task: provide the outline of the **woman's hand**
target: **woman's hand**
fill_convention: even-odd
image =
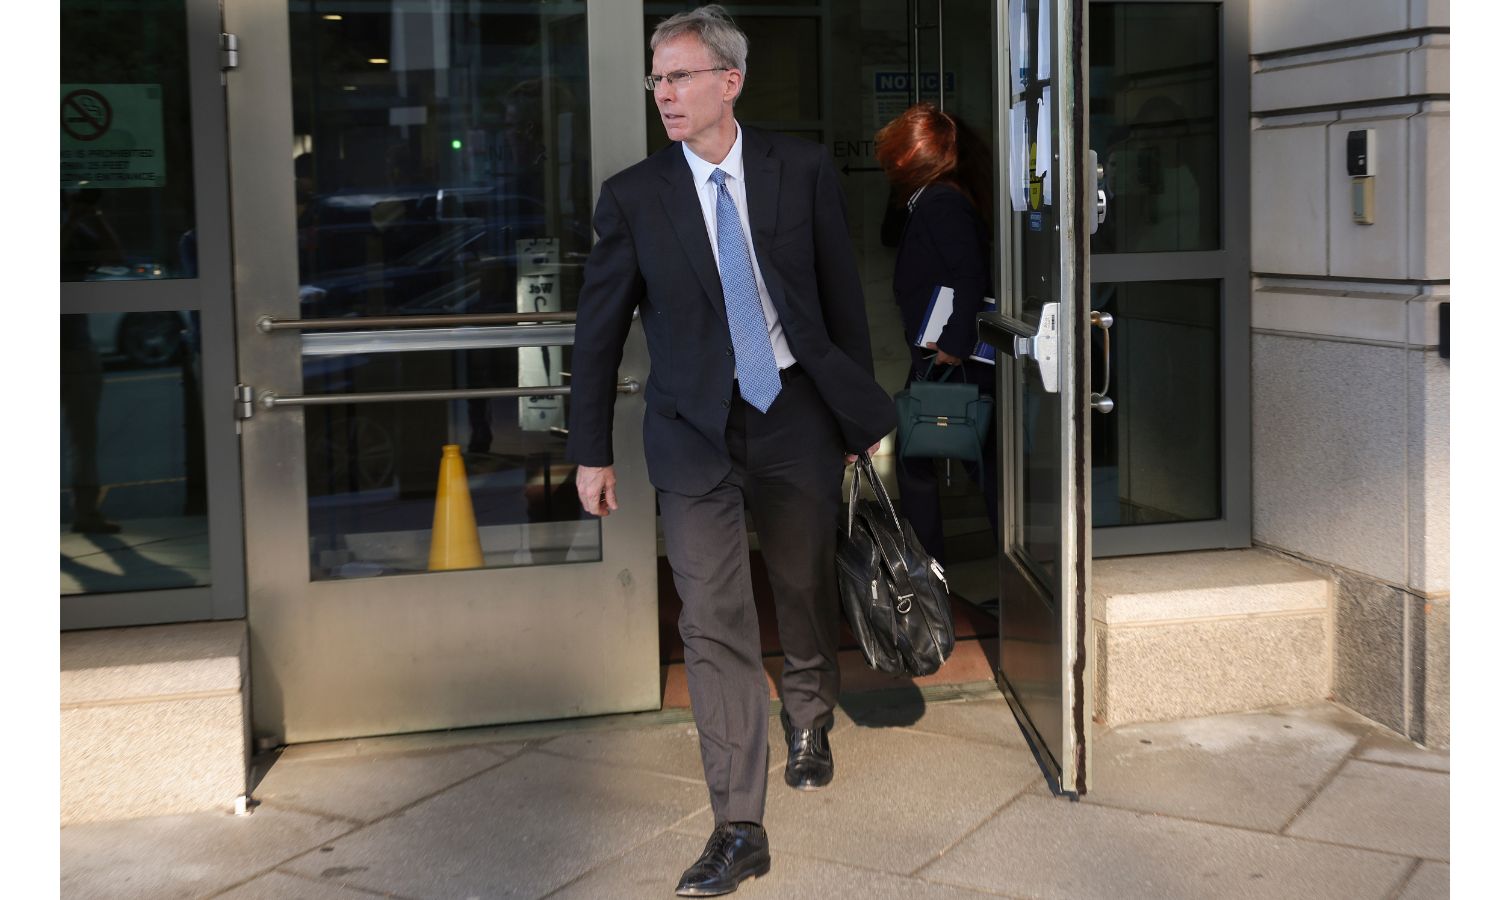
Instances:
[[[936,342],[929,342],[924,345],[928,348],[936,351],[936,362],[941,365],[959,365],[963,362],[959,358],[949,354],[938,348]]]

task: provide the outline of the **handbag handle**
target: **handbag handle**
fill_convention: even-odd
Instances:
[[[967,374],[961,362],[959,364],[943,366],[945,370],[935,381],[941,383],[947,382],[955,370],[960,372],[962,383],[967,384]],[[932,373],[937,364],[935,356],[933,357],[920,380],[923,381],[932,381]]]

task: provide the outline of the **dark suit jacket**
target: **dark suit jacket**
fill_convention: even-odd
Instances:
[[[953,312],[936,342],[942,350],[965,361],[965,376],[973,382],[993,386],[995,366],[966,360],[978,340],[977,317],[985,297],[993,296],[988,230],[974,205],[954,186],[937,181],[925,188],[905,221],[893,274],[893,287],[916,372],[923,372],[933,351],[916,347],[914,343],[936,289],[944,285],[954,289]]]
[[[702,495],[730,471],[724,433],[734,388],[734,359],[719,276],[690,169],[679,144],[675,143],[604,182],[593,220],[598,239],[585,268],[573,354],[567,459],[580,465],[612,465],[612,430],[617,372],[634,309],[640,308],[652,368],[646,387],[645,455],[652,484],[677,494]],[[874,378],[868,326],[860,281],[847,228],[846,204],[830,158],[821,145],[742,126],[744,174],[751,236],[755,254],[790,348],[834,416],[848,449],[864,449],[895,427],[894,405]]]

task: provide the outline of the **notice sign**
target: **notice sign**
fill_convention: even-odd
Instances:
[[[899,115],[910,105],[914,87],[912,77],[908,70],[866,67],[867,82],[873,89],[873,108],[875,128],[879,128]],[[923,72],[919,83],[921,100],[937,104],[939,91],[939,81],[937,71]],[[951,109],[955,103],[957,87],[955,72],[949,71],[944,74],[942,85],[945,107]]]
[[[62,84],[61,89],[61,187],[66,188],[104,188],[161,187],[166,184],[162,115],[161,86],[154,84]]]

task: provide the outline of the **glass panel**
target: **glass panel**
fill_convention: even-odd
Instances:
[[[1090,142],[1105,168],[1105,183],[1110,195],[1110,212],[1091,242],[1093,253],[1190,251],[1220,248],[1219,115],[1219,24],[1217,3],[1090,3]]]
[[[582,3],[453,4],[442,0],[387,0],[340,7],[292,3],[290,18],[301,313],[305,318],[573,309],[591,239],[586,20]],[[442,447],[456,443],[464,452],[467,489],[485,567],[600,559],[600,522],[581,513],[563,455],[563,403],[551,398],[320,405],[304,410],[311,578],[318,580],[428,571]],[[561,384],[568,351],[555,347],[303,356],[304,392],[309,395]]]
[[[305,411],[311,572],[316,580],[428,571],[443,445],[456,444],[462,448],[475,525],[486,568],[601,559],[600,521],[582,512],[572,478],[573,466],[564,462],[563,404],[555,397],[424,402],[371,403],[308,407]],[[547,384],[550,375],[567,369],[568,347],[385,353],[306,358],[304,368],[307,394]]]
[[[750,49],[746,81],[735,111],[738,121],[749,125],[774,128],[819,143],[823,141],[822,131],[812,127],[796,128],[793,123],[817,124],[821,115],[821,67],[820,18],[809,16],[767,16],[731,10],[737,23],[746,34]],[[651,93],[645,96],[647,123],[647,151],[653,153],[669,144]],[[644,53],[642,75],[650,72],[652,57],[648,39],[658,23],[675,12],[693,8],[696,4],[683,4],[679,7],[650,7],[646,16],[645,29],[648,45]]]
[[[196,313],[177,312],[69,314],[60,316],[61,482],[61,594],[131,591],[205,585],[210,579],[204,446]]]
[[[582,4],[522,3],[476,7],[432,0],[391,0],[346,8],[293,4],[291,30],[301,312],[304,318],[517,311],[521,296],[548,310],[575,309],[583,261],[591,244],[586,27]],[[538,294],[537,269],[526,262],[535,250],[546,256],[545,290]]]
[[[819,18],[740,15],[737,20],[747,36],[751,50],[745,91],[736,105],[736,116],[745,123],[819,120],[821,112]]]
[[[1023,524],[1020,544],[1033,571],[1050,588],[1055,588],[1058,574],[1056,570],[1061,532],[1061,499],[1059,490],[1063,474],[1058,467],[1062,454],[1059,446],[1060,424],[1060,405],[1055,394],[1046,393],[1034,365],[1025,364],[1026,373],[1021,386],[1021,520]]]
[[[1218,519],[1222,514],[1220,281],[1165,281],[1093,285],[1093,308],[1112,313],[1109,396],[1116,400],[1114,412],[1092,416],[1093,490],[1094,527],[1102,527]],[[1096,391],[1103,388],[1104,359],[1102,333],[1094,328],[1093,365]]]
[[[1056,185],[1053,176],[1059,164],[1050,33],[1053,4],[1044,0],[1017,1],[1010,9],[1011,64],[1004,77],[1011,95],[1007,122],[1011,146],[1004,206],[1010,210],[1014,296],[1010,313],[1033,325],[1040,322],[1044,305],[1061,301],[1056,288],[1060,274],[1059,243],[1057,236]],[[1022,559],[1055,594],[1061,521],[1060,413],[1057,395],[1045,392],[1036,365],[1026,362],[1018,365],[1022,468],[1018,498]]]
[[[197,274],[185,0],[63,0],[61,54],[61,280],[65,282],[193,277]]]

